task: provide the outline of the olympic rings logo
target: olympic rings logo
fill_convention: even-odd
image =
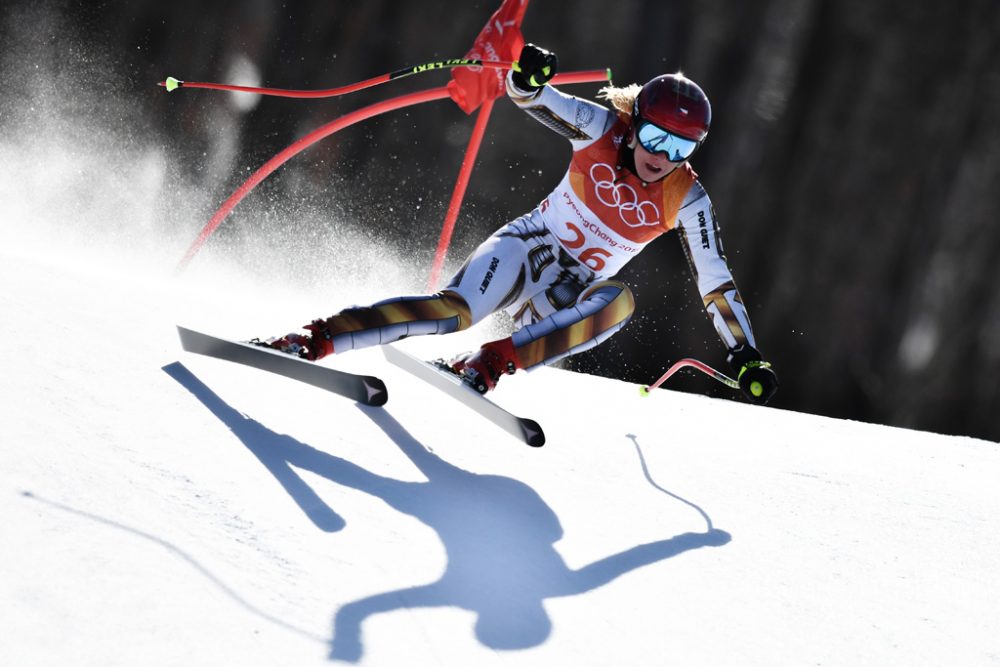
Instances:
[[[659,209],[652,201],[639,202],[639,196],[633,188],[626,184],[614,182],[615,171],[610,165],[603,163],[595,163],[591,168],[589,174],[594,184],[595,193],[599,201],[607,207],[616,208],[623,223],[630,227],[655,226],[660,225]],[[606,174],[608,178],[598,178]]]

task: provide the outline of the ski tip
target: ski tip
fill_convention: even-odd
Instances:
[[[613,77],[612,76],[612,72],[611,68],[607,68],[606,71],[606,76],[608,81],[611,82]]]
[[[181,81],[173,77],[167,77],[165,81],[160,84],[166,88],[168,92],[172,92],[183,85],[183,81]]]
[[[525,418],[520,418],[519,420],[526,444],[532,447],[542,447],[546,441],[545,435],[538,423],[533,420]]]
[[[648,397],[650,394],[650,390],[648,386],[641,386],[639,389],[640,396],[643,397]]]

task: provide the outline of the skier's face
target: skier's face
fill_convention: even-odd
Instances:
[[[644,182],[655,182],[665,178],[684,162],[671,162],[664,153],[653,154],[644,149],[642,145],[633,137],[632,141],[636,173]]]

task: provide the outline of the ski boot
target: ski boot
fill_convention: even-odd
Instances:
[[[311,324],[304,327],[311,334],[290,333],[284,336],[263,341],[255,340],[254,343],[311,361],[315,361],[333,353],[333,344],[330,336],[326,335],[326,328],[322,320],[316,320]]]
[[[510,337],[484,344],[477,352],[457,358],[450,363],[451,369],[480,394],[485,394],[494,388],[502,374],[513,374],[520,366],[512,341]]]
[[[309,348],[310,340],[309,336],[296,333],[290,333],[285,336],[263,340],[256,338],[252,339],[249,343],[262,347],[273,349],[289,355],[296,356],[303,359],[310,359],[310,350]]]

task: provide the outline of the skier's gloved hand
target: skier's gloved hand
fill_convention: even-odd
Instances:
[[[513,63],[511,80],[517,88],[527,92],[534,91],[542,87],[555,76],[558,68],[558,59],[556,54],[529,43],[524,45],[518,60]]]
[[[730,350],[728,360],[737,376],[741,389],[748,399],[755,404],[764,405],[771,399],[778,389],[779,383],[776,375],[768,362],[763,361],[758,351],[749,345],[744,344]]]

